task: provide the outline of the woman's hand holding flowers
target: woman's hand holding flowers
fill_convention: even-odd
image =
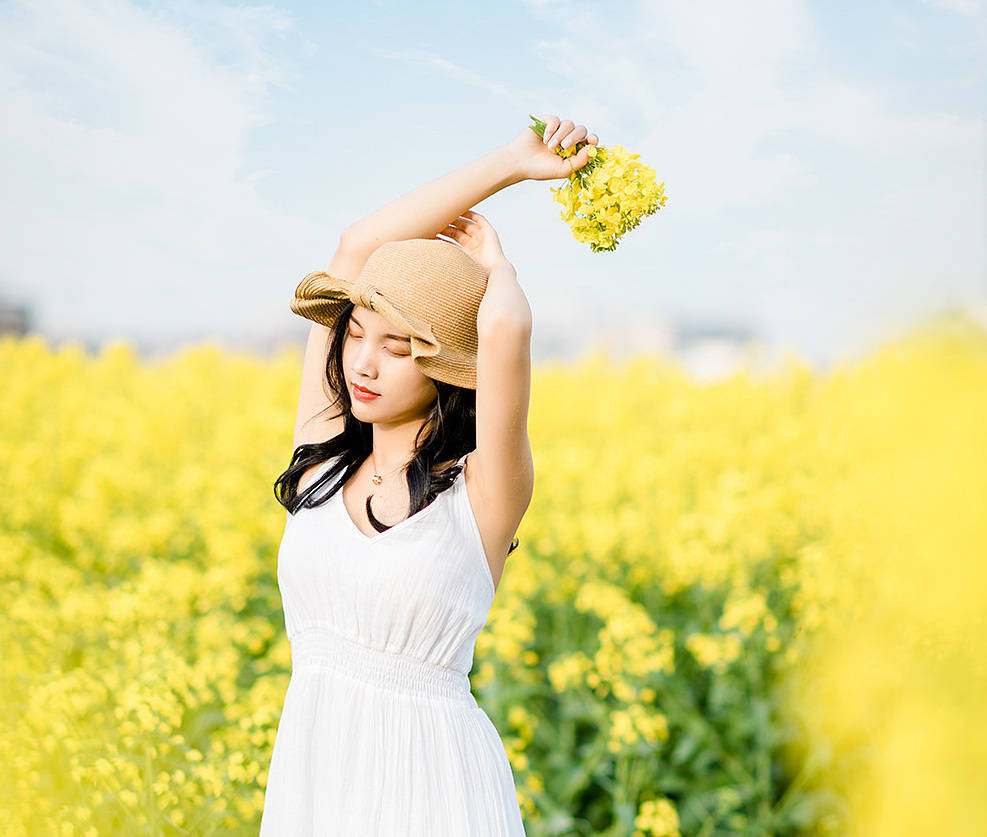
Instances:
[[[546,115],[536,123],[545,125],[541,136],[531,127],[525,127],[506,147],[517,162],[519,179],[544,180],[566,178],[586,164],[594,154],[598,138],[595,134],[588,133],[586,126],[577,125],[570,120],[563,120],[555,115]],[[578,145],[578,152],[572,149]]]
[[[593,252],[613,251],[624,234],[639,225],[644,218],[655,213],[665,205],[664,182],[658,182],[655,169],[645,163],[640,154],[631,152],[620,145],[600,146],[597,135],[588,133],[586,127],[550,114],[540,118],[529,114],[533,124],[526,127],[509,143],[503,147],[513,183],[524,179],[540,180],[565,179],[565,183],[550,190],[562,209],[559,217],[568,223],[576,240],[588,244]]]
[[[640,224],[644,217],[653,214],[665,205],[664,182],[658,183],[655,170],[640,159],[640,154],[629,152],[620,145],[598,146],[596,135],[586,135],[585,128],[549,115],[544,121],[531,115],[533,122],[509,145],[526,163],[522,169],[532,179],[566,178],[567,182],[550,190],[563,208],[560,217],[568,223],[576,240],[589,244],[593,252],[613,251],[624,234]],[[528,152],[529,147],[545,146]],[[538,177],[532,172],[548,173]],[[534,140],[525,135],[530,130]]]

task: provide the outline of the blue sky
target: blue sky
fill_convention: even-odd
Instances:
[[[326,266],[340,230],[382,203],[510,140],[534,114],[556,113],[588,126],[601,140],[639,152],[665,183],[667,206],[624,238],[615,254],[594,254],[572,239],[544,182],[518,184],[476,206],[495,225],[533,308],[536,334],[567,331],[588,345],[602,323],[699,321],[748,324],[765,340],[821,362],[863,350],[881,337],[947,305],[982,306],[987,302],[985,219],[987,136],[987,15],[984,0],[921,2],[580,3],[563,0],[519,2],[228,5],[223,3],[7,2],[0,5],[0,93],[3,103],[0,298],[32,305],[41,332],[104,339],[243,337],[305,332],[287,302],[304,273]]]

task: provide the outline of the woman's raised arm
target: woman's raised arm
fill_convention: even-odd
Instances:
[[[558,156],[553,149],[557,144],[566,148],[587,137],[585,127],[554,116],[543,117],[547,124],[544,141],[526,126],[513,140],[454,170],[403,195],[352,224],[341,235],[341,244],[368,254],[385,242],[415,238],[433,238],[453,220],[486,198],[506,187],[527,179],[548,179],[566,177],[571,173],[569,163]],[[572,170],[577,170],[589,160],[585,148],[572,158]],[[590,135],[589,143],[594,143],[596,135]]]

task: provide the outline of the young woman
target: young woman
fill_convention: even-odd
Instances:
[[[269,765],[260,837],[371,837],[501,837],[525,834],[512,773],[499,733],[469,691],[473,652],[533,490],[533,464],[526,426],[530,385],[530,308],[492,225],[471,207],[504,187],[524,180],[564,178],[588,162],[586,149],[565,160],[552,149],[598,138],[581,125],[546,114],[544,141],[526,126],[511,142],[395,200],[344,230],[328,269],[306,275],[296,290],[291,309],[312,321],[304,360],[291,463],[274,487],[288,514],[276,565],[293,665]]]

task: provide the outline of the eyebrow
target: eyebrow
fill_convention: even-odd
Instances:
[[[384,339],[396,339],[405,341],[410,343],[410,338],[409,336],[390,333],[384,335]],[[357,324],[361,328],[365,328],[356,318],[355,316],[351,314],[351,320]]]

